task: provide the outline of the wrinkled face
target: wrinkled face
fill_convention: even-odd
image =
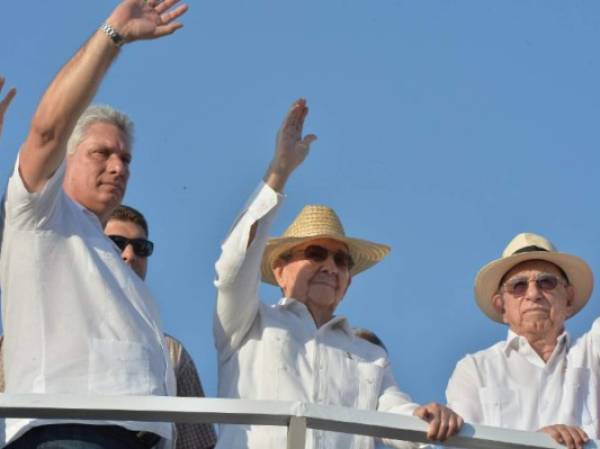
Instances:
[[[279,259],[276,263],[274,269],[274,275],[285,296],[293,298],[305,304],[314,315],[314,311],[330,313],[331,318],[337,306],[344,296],[351,281],[351,276],[348,268],[336,265],[333,255],[338,251],[348,252],[346,245],[338,241],[330,239],[315,239],[304,243],[292,249],[288,260]],[[317,245],[329,250],[329,256],[323,261],[308,260],[304,255],[303,250],[310,245]]]
[[[120,203],[124,195],[129,175],[129,165],[131,157],[124,133],[115,125],[103,122],[95,122],[88,127],[82,140],[74,153],[68,156],[64,185],[65,192],[74,200],[95,214],[103,221]]]
[[[574,289],[567,284],[561,271],[557,266],[549,262],[538,260],[533,260],[519,264],[508,272],[505,276],[503,285],[493,299],[494,307],[503,315],[503,320],[516,334],[536,337],[551,336],[558,336],[563,330],[565,321],[573,312]],[[548,275],[558,277],[560,281],[551,289],[552,283],[547,281]],[[511,292],[514,285],[518,285],[518,292]]]
[[[148,238],[142,227],[130,221],[126,221],[111,219],[107,223],[103,231],[107,235],[118,235],[129,239],[144,238]],[[136,255],[131,244],[128,244],[121,253],[123,259],[134,271],[140,278],[145,279],[147,268],[147,257],[143,257]]]

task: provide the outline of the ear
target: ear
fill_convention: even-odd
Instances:
[[[507,322],[504,316],[505,313],[504,300],[501,293],[496,293],[491,299],[493,307],[498,313],[502,316],[503,322]]]
[[[345,296],[349,287],[350,287],[352,280],[352,276],[350,275],[348,279],[347,285],[344,291],[341,300],[340,298],[340,302],[342,301]]]
[[[575,297],[575,291],[572,285],[567,285],[565,289],[567,294],[566,299],[567,317],[571,317],[574,313],[575,303],[574,299]]]
[[[285,288],[284,284],[285,282],[283,273],[285,265],[285,261],[284,263],[280,258],[279,260],[277,260],[273,268],[273,273],[276,281],[280,288],[285,292]]]

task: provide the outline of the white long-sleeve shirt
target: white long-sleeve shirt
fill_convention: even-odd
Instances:
[[[219,357],[219,396],[248,399],[299,401],[407,414],[411,414],[417,406],[396,385],[384,350],[354,335],[346,318],[337,316],[318,329],[306,306],[293,298],[283,298],[277,305],[269,306],[259,301],[260,265],[270,225],[283,198],[266,185],[262,185],[250,201],[222,246],[222,254],[216,265],[218,293],[214,326],[215,341]],[[230,449],[247,448],[254,449],[283,448],[286,444],[286,429],[282,427],[224,425],[221,429],[217,447]],[[339,433],[308,430],[307,448],[320,448],[373,449],[373,438]],[[257,227],[254,239],[248,248],[250,229],[255,222]],[[411,447],[411,442],[387,442],[397,447]]]
[[[596,321],[591,331],[572,344],[566,331],[559,337],[554,352],[546,363],[529,344],[527,339],[509,330],[507,339],[477,353],[468,355],[458,363],[449,381],[446,392],[448,406],[463,417],[466,422],[523,430],[536,431],[543,427],[554,424],[576,425],[582,427],[591,438],[598,438],[598,404],[600,400],[598,385],[600,369],[600,322]]]

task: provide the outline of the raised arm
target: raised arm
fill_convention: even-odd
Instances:
[[[108,18],[104,27],[96,31],[75,55],[58,73],[43,96],[31,122],[30,130],[20,154],[19,170],[24,183],[29,191],[40,191],[61,163],[65,156],[67,141],[80,115],[93,98],[106,72],[119,52],[120,46],[137,40],[158,38],[172,33],[183,25],[174,21],[188,9],[185,5],[171,9],[179,0],[166,0],[159,4],[154,0],[123,0]]]
[[[0,135],[1,137],[3,127],[4,117],[7,110],[12,100],[16,94],[16,88],[11,88],[4,98],[0,102]],[[5,83],[4,78],[0,77],[0,93]]]
[[[291,173],[300,165],[307,155],[311,143],[317,138],[313,135],[302,136],[303,125],[308,111],[305,99],[300,99],[293,103],[285,118],[277,135],[275,153],[264,177],[265,184],[250,201],[223,244],[221,256],[216,264],[217,278],[215,284],[218,290],[214,328],[216,345],[221,358],[226,358],[240,345],[255,319],[259,308],[258,293],[262,255],[267,241],[269,228],[281,199],[280,195]]]

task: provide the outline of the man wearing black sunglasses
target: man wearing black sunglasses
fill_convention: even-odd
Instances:
[[[105,234],[115,243],[121,253],[122,258],[140,278],[146,279],[148,257],[153,254],[154,244],[148,238],[149,228],[146,220],[142,213],[132,207],[120,205],[112,213],[104,229]],[[183,397],[204,397],[202,385],[193,360],[181,342],[169,335],[165,334],[165,339],[174,368],[177,387],[177,395]],[[176,449],[208,449],[214,447],[216,443],[216,436],[212,425],[206,424],[198,424],[176,423]]]
[[[335,315],[335,311],[350,285],[352,277],[381,261],[390,250],[386,245],[346,236],[339,218],[330,207],[316,205],[306,206],[281,237],[268,240],[269,227],[282,200],[281,192],[289,176],[302,163],[315,136],[302,136],[303,123],[308,111],[305,100],[301,99],[293,104],[278,133],[275,154],[260,188],[236,223],[222,246],[222,253],[216,265],[218,291],[214,331],[219,357],[219,392],[221,396],[246,399],[298,401],[416,415],[429,422],[428,437],[433,440],[444,440],[461,429],[462,419],[445,406],[433,403],[423,406],[414,403],[396,386],[385,350],[355,335],[346,318]],[[223,425],[217,447],[231,449],[280,449],[286,446],[285,429],[260,426],[247,427]],[[353,447],[371,449],[375,441],[369,437],[312,430],[307,433],[310,447],[321,449]],[[276,306],[266,306],[258,297],[259,280],[262,273],[262,281],[279,286],[285,297]],[[406,447],[412,443],[389,441],[389,446]]]
[[[448,404],[469,422],[532,431],[538,430],[549,434],[554,440],[571,448],[581,449],[589,437],[599,438],[598,406],[600,371],[600,322],[595,323],[592,331],[573,343],[565,329],[565,321],[581,310],[590,298],[593,286],[593,275],[587,263],[577,256],[558,252],[549,240],[536,234],[524,233],[516,236],[508,245],[500,258],[489,263],[480,270],[475,281],[475,292],[478,305],[486,315],[494,321],[508,325],[508,335],[506,339],[485,350],[469,355],[458,363],[446,390]]]

